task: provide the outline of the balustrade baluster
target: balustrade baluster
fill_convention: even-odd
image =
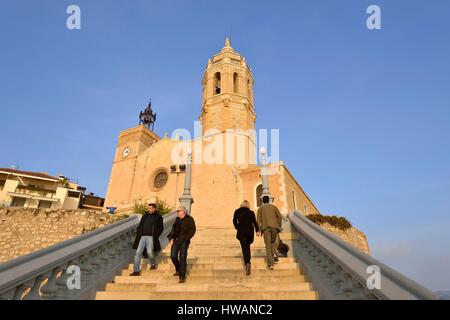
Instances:
[[[81,290],[83,290],[90,286],[95,280],[96,278],[96,273],[91,263],[92,258],[92,254],[93,250],[81,256],[80,260],[81,280]]]
[[[345,272],[344,275],[344,280],[341,286],[341,289],[343,293],[347,299],[350,298],[351,295],[353,290],[353,283],[351,275],[347,272]]]
[[[32,283],[30,292],[25,296],[24,295],[23,300],[42,300],[41,293],[40,295],[40,290],[42,283],[46,278],[44,275],[40,275],[30,282],[32,282]]]
[[[56,283],[58,275],[61,270],[61,269],[57,267],[51,271],[46,274],[47,279],[48,279],[47,283],[43,285],[41,289],[42,297],[44,300],[48,300],[53,299],[56,293],[57,289]]]
[[[334,280],[334,286],[336,289],[335,294],[337,297],[340,296],[345,296],[345,294],[342,288],[344,281],[344,276],[345,272],[342,268],[342,267],[337,264],[336,265],[336,269]]]
[[[108,248],[108,244],[104,244],[101,248],[102,249],[101,254],[99,257],[101,272],[103,274],[108,271],[109,265]]]
[[[24,283],[20,285],[16,288],[16,290],[12,299],[15,300],[21,300],[25,291],[31,287],[31,285]]]
[[[106,244],[106,253],[107,265],[107,269],[109,270],[115,266],[116,259],[115,254],[115,248],[114,243],[115,242],[111,241]]]
[[[0,300],[12,300],[15,294],[16,288],[12,288],[14,289],[11,289],[1,294],[0,295]]]
[[[101,250],[100,248],[95,248],[97,249],[92,250],[89,255],[90,257],[91,270],[90,273],[91,278],[97,278],[100,274],[101,276],[101,264],[100,260]]]
[[[79,278],[80,284],[80,289],[76,288],[69,288],[66,280],[66,286],[67,290],[66,299],[70,300],[74,299],[81,290],[82,289],[81,285],[81,281],[83,277],[83,275],[81,267],[81,256],[70,261],[68,267],[71,266],[75,266],[79,268],[80,274],[79,273],[80,279]],[[71,271],[73,272],[69,275],[68,273],[68,278],[77,274],[74,273],[77,271]],[[67,274],[67,270],[66,268],[66,272]]]
[[[61,272],[60,276],[57,278],[56,283],[56,291],[53,297],[54,299],[58,300],[62,300],[66,299],[67,293],[67,283],[68,275],[66,271],[68,266],[68,263],[66,263],[62,265],[58,268],[62,271]]]
[[[332,279],[336,273],[336,265],[335,261],[331,258],[328,258],[328,263],[326,271],[327,275]]]
[[[320,254],[322,259],[320,264],[319,267],[321,268],[321,272],[323,273],[326,278],[327,274],[328,276],[327,271],[329,260],[328,262],[328,257],[322,250]]]
[[[363,300],[365,299],[364,292],[364,288],[362,284],[358,281],[355,279],[353,277],[351,282],[352,284],[352,290],[350,293],[350,297],[348,297],[352,300]]]

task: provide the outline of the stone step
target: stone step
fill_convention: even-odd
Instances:
[[[197,247],[195,246],[191,247],[191,245],[188,249],[188,257],[190,255],[189,254],[202,253],[209,253],[213,254],[217,256],[221,255],[223,253],[241,253],[242,256],[242,251],[240,247],[235,247],[231,246],[227,247],[225,246],[221,248],[220,247],[214,248],[216,247]],[[256,252],[266,252],[266,248],[264,247],[251,247],[251,253]],[[165,248],[162,252],[168,255],[170,254],[170,250]]]
[[[205,235],[209,234],[228,233],[236,234],[236,229],[233,228],[235,227],[221,228],[201,228],[197,226],[196,228],[196,232],[199,234]]]
[[[240,263],[238,264],[231,264],[225,265],[222,263],[201,263],[189,264],[188,262],[187,270],[220,270],[218,271],[225,270],[244,270],[244,265]],[[275,266],[277,270],[288,270],[292,269],[297,270],[298,268],[297,264],[293,263],[280,263]],[[161,271],[174,270],[175,267],[171,264],[160,264],[157,270],[149,270],[148,266],[145,269],[151,271]],[[252,264],[252,270],[267,270],[267,265],[265,264]],[[131,263],[128,267],[128,270],[131,271],[133,270],[133,266]],[[143,266],[141,269],[144,269]]]
[[[230,292],[228,291],[237,292],[241,291],[248,292],[258,292],[262,291],[267,292],[277,292],[280,290],[280,286],[276,284],[258,283],[245,283],[237,284],[233,283],[229,284],[215,284],[198,283],[189,278],[188,278],[185,283],[180,284],[175,281],[164,283],[131,283],[108,283],[106,287],[105,291],[131,291],[135,292],[139,291],[174,292],[218,292]],[[310,283],[299,283],[283,284],[283,291],[311,291],[312,289]]]
[[[242,256],[240,257],[219,256],[205,257],[189,257],[189,254],[187,259],[188,263],[210,263],[214,262],[233,263],[238,263],[238,262],[243,264],[243,260]],[[296,263],[296,259],[291,257],[279,257],[279,263]],[[159,256],[156,260],[160,263],[171,263],[171,260],[169,256]],[[266,257],[252,257],[251,264],[257,263],[261,263],[266,262]],[[143,258],[143,264],[148,264],[148,260]]]
[[[188,250],[188,257],[209,258],[215,257],[218,256],[217,253],[205,252],[189,252]],[[232,258],[239,258],[243,257],[241,252],[234,251],[236,252],[225,252],[221,253],[219,257]],[[251,252],[251,255],[252,259],[255,258],[264,258],[267,256],[265,252],[259,251],[255,251],[257,252]],[[167,256],[169,256],[169,253],[163,253]]]
[[[256,237],[252,247],[252,272],[250,276],[245,275],[244,265],[241,248],[236,236],[236,231],[231,227],[222,228],[198,227],[197,232],[191,242],[188,252],[187,282],[179,285],[177,276],[172,276],[175,270],[170,258],[170,246],[166,247],[157,257],[158,265],[157,270],[150,270],[148,259],[143,259],[141,266],[141,276],[135,277],[129,276],[133,269],[132,263],[120,275],[115,277],[113,282],[108,284],[103,292],[98,292],[96,298],[100,300],[139,300],[143,299],[160,300],[305,300],[318,299],[318,295],[313,289],[294,258],[281,258],[274,270],[268,270],[265,245],[262,237]]]
[[[226,269],[230,268],[233,269],[239,267],[245,267],[243,260],[235,257],[218,258],[210,261],[210,257],[200,257],[198,258],[193,258],[187,261],[187,266],[198,266],[203,268],[214,267],[219,267],[222,269]],[[267,260],[261,256],[257,258],[252,258],[251,263],[252,268],[267,267]],[[169,259],[164,260],[157,260],[157,266],[158,270],[160,267],[164,268],[167,266],[173,266],[173,262]],[[277,266],[284,266],[291,265],[296,268],[300,267],[296,262],[286,261],[279,259],[279,262],[274,265]],[[150,269],[150,264],[147,259],[141,259],[141,269]],[[130,267],[134,263],[130,262]]]
[[[285,276],[279,275],[275,277],[262,277],[253,273],[249,276],[243,274],[228,276],[216,277],[209,275],[189,275],[189,282],[202,283],[208,283],[208,284],[225,282],[230,283],[249,283],[258,282],[256,283],[264,282],[270,284],[275,283],[281,285],[287,283],[297,283],[306,282],[305,276],[301,275],[289,275]],[[168,274],[155,276],[154,274],[147,273],[149,274],[142,275],[138,277],[122,276],[116,276],[114,279],[114,283],[167,283],[169,282],[178,281],[178,277],[172,275],[172,273]]]
[[[262,291],[254,292],[233,291],[225,292],[154,292],[136,291],[114,292],[105,291],[97,293],[96,298],[98,300],[314,300],[318,299],[317,293],[313,291],[289,291],[267,292]]]
[[[220,235],[221,239],[217,239],[216,237],[194,236],[191,240],[191,243],[196,243],[194,242],[203,243],[207,243],[216,244],[222,241],[230,243],[235,243],[239,244],[240,243],[238,239],[237,239],[235,235],[229,236],[221,236]],[[262,237],[254,236],[254,242],[252,243],[264,243],[264,238]]]
[[[215,258],[207,257],[199,257],[197,258],[189,258],[187,261],[188,265],[196,265],[194,264],[203,265],[208,264],[229,266],[239,266],[243,267],[244,263],[243,259],[234,257],[219,257]],[[252,258],[251,263],[252,267],[261,266],[267,266],[267,260],[263,257],[255,257],[257,258]],[[172,265],[171,259],[167,258],[165,259],[157,259],[157,266]],[[279,265],[292,264],[296,264],[294,259],[286,260],[280,258],[277,264]],[[150,265],[147,259],[141,259],[141,268],[150,268]]]
[[[217,251],[215,252],[226,250],[241,250],[241,246],[238,244],[221,244],[223,245],[216,244],[212,245],[194,244],[191,243],[188,249],[188,250],[199,249],[213,251]],[[256,245],[251,245],[251,250],[265,250],[265,246],[264,244],[258,245],[260,244]],[[171,248],[169,247],[165,249],[169,250]]]
[[[242,254],[241,248],[210,248],[206,247],[202,248],[196,247],[189,247],[188,250],[188,256],[190,255],[194,255],[198,253],[202,254],[205,253],[211,254],[213,256],[217,256],[225,254],[231,253],[235,254],[238,253]],[[266,253],[266,249],[264,248],[251,248],[251,253]],[[164,249],[162,252],[167,255],[171,254],[170,253],[170,249]]]
[[[230,240],[238,241],[236,237],[236,232],[230,233],[221,233],[220,232],[216,233],[204,234],[196,233],[192,239],[194,240],[205,239],[211,240],[213,241],[218,239],[219,238],[224,238]],[[256,234],[254,234],[254,240],[263,239],[263,237]]]
[[[234,251],[238,251],[242,253],[241,248],[241,247],[237,245],[231,246],[225,246],[227,245],[222,246],[216,245],[218,246],[197,246],[193,245],[195,246],[189,246],[188,248],[188,252],[190,252],[194,250],[197,251],[203,251],[212,252],[218,254],[219,252],[230,251],[230,250]],[[265,246],[251,246],[251,252],[259,250],[261,251],[265,251]],[[168,248],[163,249],[163,252],[170,253],[171,247],[166,247]]]
[[[216,253],[229,250],[238,251],[242,252],[240,246],[238,245],[232,245],[226,246],[228,245],[218,246],[220,245],[214,246],[193,245],[189,246],[188,251],[194,251],[192,250],[203,251],[214,252]],[[265,246],[251,246],[251,251],[260,250],[264,250],[265,252]]]
[[[213,269],[215,270],[207,269],[191,269],[187,268],[187,276],[195,275],[199,275],[219,277],[232,277],[244,274],[244,269]],[[274,277],[290,275],[300,275],[302,274],[300,270],[296,268],[288,269],[278,269],[278,266],[275,266],[275,270],[263,269],[252,269],[252,275]],[[160,274],[163,276],[171,275],[175,272],[174,268],[170,270],[142,270],[140,275],[155,275]],[[122,276],[128,276],[132,271],[127,269],[122,271]]]

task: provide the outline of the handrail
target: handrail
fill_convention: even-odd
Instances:
[[[0,299],[90,299],[94,297],[96,292],[104,287],[120,271],[129,263],[133,254],[132,245],[140,219],[138,215],[134,215],[128,218],[49,247],[12,260],[0,265]],[[81,289],[69,289],[67,282],[70,276],[67,271],[70,265],[80,267]],[[168,244],[167,237],[177,213],[173,212],[163,217],[164,225],[164,231],[160,238],[162,247]]]
[[[294,251],[300,263],[323,299],[438,299],[435,294],[421,285],[347,243],[335,235],[325,230],[315,223],[311,221],[298,211],[294,211],[288,215],[291,224],[298,233],[300,239],[294,244]],[[368,278],[373,274],[368,272],[372,265],[380,269],[380,288],[369,289],[367,285]]]

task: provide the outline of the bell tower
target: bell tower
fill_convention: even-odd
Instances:
[[[255,128],[256,115],[254,108],[253,90],[254,80],[251,69],[246,63],[245,58],[236,52],[231,46],[229,38],[227,37],[224,46],[220,52],[207,61],[208,63],[203,75],[202,84],[203,91],[202,96],[202,112],[199,118],[202,124],[202,131],[203,135],[208,129],[216,129],[222,132],[228,129],[237,129],[246,130]]]

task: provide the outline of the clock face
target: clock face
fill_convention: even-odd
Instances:
[[[123,151],[122,153],[123,157],[127,157],[131,152],[131,148],[130,147],[126,147]]]

